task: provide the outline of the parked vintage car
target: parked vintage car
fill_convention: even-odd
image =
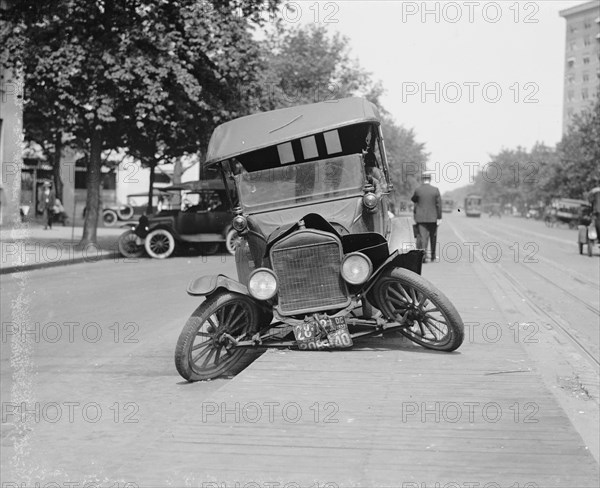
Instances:
[[[350,347],[359,337],[396,330],[426,348],[444,351],[454,351],[463,342],[464,328],[459,314],[448,298],[420,275],[424,251],[415,249],[409,217],[389,219],[388,198],[392,189],[378,111],[374,105],[362,98],[349,98],[260,113],[227,122],[216,128],[209,143],[206,165],[220,167],[236,210],[232,223],[242,239],[236,253],[237,280],[223,275],[203,276],[190,282],[187,290],[190,295],[205,298],[186,323],[176,344],[175,363],[179,374],[188,381],[204,380],[238,372],[256,358],[264,347],[291,347],[301,349],[333,349]]]
[[[146,212],[148,203],[148,192],[127,195],[127,202],[122,205],[117,205],[107,206],[102,209],[102,221],[104,226],[111,227],[121,223],[131,221],[138,218]],[[159,203],[161,196],[161,192],[156,188],[153,193],[152,206],[153,212],[159,210]]]
[[[171,205],[166,205],[156,214],[141,216],[138,223],[131,225],[129,230],[122,234],[119,240],[119,252],[126,257],[139,257],[145,252],[151,257],[161,259],[169,257],[177,247],[197,247],[205,254],[215,254],[223,243],[230,254],[234,254],[239,238],[232,226],[232,215],[228,197],[222,180],[207,180],[187,183],[159,189],[163,195],[160,201],[173,201],[176,193],[181,203],[173,209]]]

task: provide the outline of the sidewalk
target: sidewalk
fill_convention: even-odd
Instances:
[[[154,440],[111,470],[121,479],[134,480],[141,486],[264,487],[306,487],[333,488],[362,487],[579,488],[599,486],[598,464],[542,378],[541,371],[515,336],[500,303],[505,297],[495,297],[473,265],[438,263],[425,266],[423,274],[451,298],[468,326],[464,344],[455,354],[437,353],[414,346],[398,335],[361,340],[351,351],[315,352],[270,350],[206,401],[195,402],[194,385],[180,384],[189,391],[190,414],[184,418],[167,418],[154,434]],[[502,327],[500,338],[488,325]]]
[[[109,228],[101,227],[97,228],[98,247],[89,245],[82,248],[79,243],[83,234],[83,227],[55,226],[45,231],[42,224],[33,222],[24,224],[18,227],[0,229],[1,258],[0,265],[0,274],[19,272],[49,267],[86,262],[94,262],[115,257],[118,253],[117,243],[119,236],[126,230],[122,228]]]

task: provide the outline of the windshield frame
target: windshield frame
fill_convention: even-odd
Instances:
[[[314,161],[251,172],[244,172],[234,176],[238,199],[238,205],[249,215],[268,212],[275,212],[279,210],[311,205],[325,202],[355,198],[364,194],[364,185],[367,180],[362,154],[351,154],[342,156],[325,158]],[[309,169],[312,167],[315,171],[315,180],[313,184],[312,193],[304,193],[293,195],[284,195],[278,200],[265,197],[254,203],[249,203],[247,196],[252,185],[263,176],[269,176],[274,177],[274,181],[269,182],[270,185],[278,185],[277,179],[278,173],[284,174],[291,171],[297,176],[299,168]],[[322,181],[318,180],[319,173],[327,173],[326,165],[330,163],[338,163],[343,162],[342,166],[350,177],[349,185],[341,189],[334,189],[329,187]],[[321,183],[322,188],[318,194],[314,194],[315,186]]]

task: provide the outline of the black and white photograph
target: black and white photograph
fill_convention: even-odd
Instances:
[[[0,488],[597,488],[600,484],[600,0],[45,0],[0,0]]]

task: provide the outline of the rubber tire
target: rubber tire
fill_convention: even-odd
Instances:
[[[157,229],[150,232],[146,237],[144,243],[144,247],[148,255],[156,259],[164,259],[169,257],[173,252],[175,248],[175,242],[174,238],[170,232],[164,229]],[[167,240],[168,244],[167,250],[159,254],[152,249],[152,239],[157,236],[165,236]]]
[[[230,255],[235,255],[239,243],[239,236],[237,230],[233,229],[228,230],[226,235],[225,246]]]
[[[121,235],[118,240],[118,248],[119,252],[123,257],[128,258],[136,258],[141,256],[144,252],[144,246],[134,244],[136,236],[136,235],[132,230],[128,230]],[[132,239],[133,235],[135,238]],[[132,247],[135,245],[135,248]]]
[[[134,210],[132,206],[128,205],[121,205],[117,210],[118,217],[122,220],[127,221],[125,220],[129,220],[133,217],[134,213]]]
[[[260,356],[262,352],[254,349],[243,348],[235,349],[228,359],[218,367],[211,370],[200,370],[191,365],[191,349],[194,344],[194,340],[199,330],[210,316],[216,313],[218,309],[232,302],[244,303],[250,314],[248,322],[244,329],[248,328],[250,335],[258,331],[261,321],[266,319],[254,301],[248,296],[226,291],[222,293],[216,293],[202,303],[192,314],[187,321],[178,339],[174,356],[176,369],[183,378],[190,382],[207,380],[226,375],[234,375],[240,372]]]
[[[374,301],[374,305],[386,316],[387,309],[385,297],[381,295],[381,288],[387,280],[396,280],[415,289],[425,295],[440,311],[448,324],[448,338],[446,342],[440,345],[434,345],[428,342],[423,341],[411,334],[404,328],[400,329],[401,333],[414,342],[428,349],[450,352],[457,349],[462,343],[464,339],[464,325],[459,313],[447,297],[431,283],[421,276],[413,272],[403,268],[395,268],[385,272],[379,279],[374,288],[372,296]],[[387,316],[388,319],[396,319],[393,317]]]
[[[117,213],[113,210],[110,209],[106,209],[102,211],[102,219],[104,226],[108,227],[112,227],[116,225],[119,219]]]

